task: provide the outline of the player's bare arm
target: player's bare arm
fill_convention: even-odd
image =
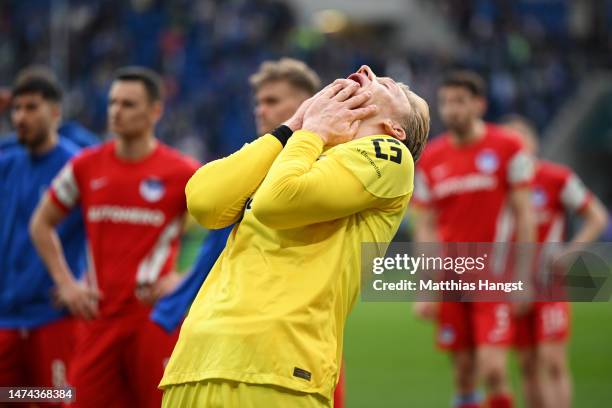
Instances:
[[[586,205],[577,215],[583,220],[580,227],[566,245],[555,257],[555,261],[567,268],[573,261],[578,251],[587,244],[597,240],[607,226],[609,217],[607,212],[600,200],[593,195]]]
[[[581,227],[572,238],[570,242],[570,247],[577,243],[593,242],[599,237],[607,225],[609,216],[605,208],[599,199],[595,197],[593,197],[582,211],[580,215],[583,220],[583,223]]]
[[[136,292],[135,293],[137,298],[144,303],[151,305],[155,304],[158,300],[174,291],[179,285],[183,278],[183,276],[176,271],[173,271],[157,279],[154,283],[140,286],[136,288]]]
[[[510,208],[516,220],[516,237],[517,242],[534,242],[536,232],[533,208],[531,202],[531,190],[526,187],[518,187],[511,190],[509,197]]]
[[[413,215],[414,225],[414,240],[417,242],[439,242],[439,238],[436,231],[436,214],[434,209],[424,206],[417,206],[411,209]],[[439,308],[437,302],[415,302],[413,305],[413,311],[417,318],[427,320],[435,320]]]
[[[526,243],[535,242],[536,234],[536,227],[533,208],[531,202],[531,189],[527,187],[516,187],[511,190],[509,196],[509,204],[516,221],[516,242],[521,243]],[[513,304],[515,314],[522,315],[530,310],[531,304],[528,300],[532,294],[528,284],[530,280],[529,274],[532,257],[532,254],[527,247],[522,247],[518,257],[516,270],[517,278],[523,281],[525,289],[522,294],[525,298],[526,302],[517,302]]]
[[[439,238],[436,231],[436,214],[434,209],[422,206],[417,206],[411,209],[411,213],[413,214],[414,226],[414,240],[417,242],[439,242]]]
[[[57,287],[57,295],[59,302],[67,307],[73,315],[88,319],[94,318],[97,314],[97,303],[101,295],[97,290],[85,286],[77,281],[70,272],[65,258],[61,242],[55,228],[65,218],[66,213],[51,201],[47,194],[41,200],[31,219],[30,232],[34,245],[47,267]]]

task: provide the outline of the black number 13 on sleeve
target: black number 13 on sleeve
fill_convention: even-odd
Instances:
[[[376,157],[385,160],[389,160],[396,163],[401,164],[402,154],[402,149],[392,144],[401,145],[401,142],[396,139],[392,138],[382,139],[384,138],[377,138],[372,140],[372,144],[373,142]],[[387,142],[386,144],[391,145],[387,148],[396,155],[390,155],[382,152],[381,142]]]

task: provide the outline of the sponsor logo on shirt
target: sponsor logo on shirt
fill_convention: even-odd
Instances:
[[[165,187],[163,183],[160,179],[154,177],[150,177],[141,181],[139,189],[141,196],[148,202],[156,202],[160,200],[163,196],[165,192]]]
[[[91,190],[97,190],[103,187],[107,184],[108,181],[106,177],[99,177],[101,178],[97,178],[90,181],[90,186]]]
[[[438,183],[433,188],[433,193],[438,198],[443,198],[451,195],[486,190],[494,190],[497,186],[497,178],[493,176],[477,173],[468,174],[468,175],[449,178]]]
[[[499,165],[499,160],[496,153],[492,150],[487,150],[482,151],[476,156],[475,163],[480,172],[487,174],[494,173],[498,169]]]
[[[432,169],[432,176],[437,179],[443,178],[446,174],[447,174],[448,170],[447,166],[445,164],[441,164],[439,165],[438,165]]]
[[[379,180],[382,176],[380,168],[377,166],[373,159],[369,156],[368,152],[359,148],[356,148],[356,151],[360,154],[365,157],[365,158],[373,168],[376,173],[378,179],[379,177]]]
[[[91,222],[109,222],[119,224],[144,225],[159,227],[165,222],[165,214],[160,210],[152,210],[147,208],[135,207],[129,207],[106,205],[102,206],[94,206],[89,208],[87,214],[87,219]]]

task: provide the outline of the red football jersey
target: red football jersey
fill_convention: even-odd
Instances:
[[[536,210],[537,232],[538,242],[564,242],[566,229],[566,212],[581,212],[592,199],[592,195],[572,170],[564,166],[543,160],[539,160],[536,164],[536,170],[533,184],[532,203]]]
[[[100,317],[106,317],[122,313],[139,303],[135,296],[136,285],[151,283],[173,269],[186,208],[184,189],[188,180],[199,166],[196,162],[160,142],[150,155],[140,161],[125,161],[115,154],[115,141],[85,150],[69,162],[55,178],[50,189],[51,199],[65,211],[79,204],[84,216],[89,250],[89,284],[97,286],[103,295],[100,305]]]
[[[435,210],[439,237],[442,242],[501,242],[510,239],[512,231],[512,223],[505,206],[510,190],[515,187],[530,184],[533,176],[533,161],[523,150],[518,138],[502,128],[487,123],[484,137],[468,145],[456,145],[449,134],[444,134],[429,143],[418,163],[415,178],[415,186],[413,201],[416,205],[427,206]]]

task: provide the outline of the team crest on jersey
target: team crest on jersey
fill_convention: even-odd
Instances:
[[[165,187],[162,181],[157,178],[151,177],[141,181],[139,189],[141,195],[146,201],[151,202],[157,202],[162,198],[165,193]]]
[[[532,203],[534,206],[539,208],[544,206],[547,202],[547,195],[545,191],[543,189],[539,188],[535,188],[532,193]]]
[[[475,157],[477,158],[475,162],[477,169],[483,173],[489,174],[493,173],[498,169],[499,165],[499,160],[495,152],[491,150],[484,150]]]

